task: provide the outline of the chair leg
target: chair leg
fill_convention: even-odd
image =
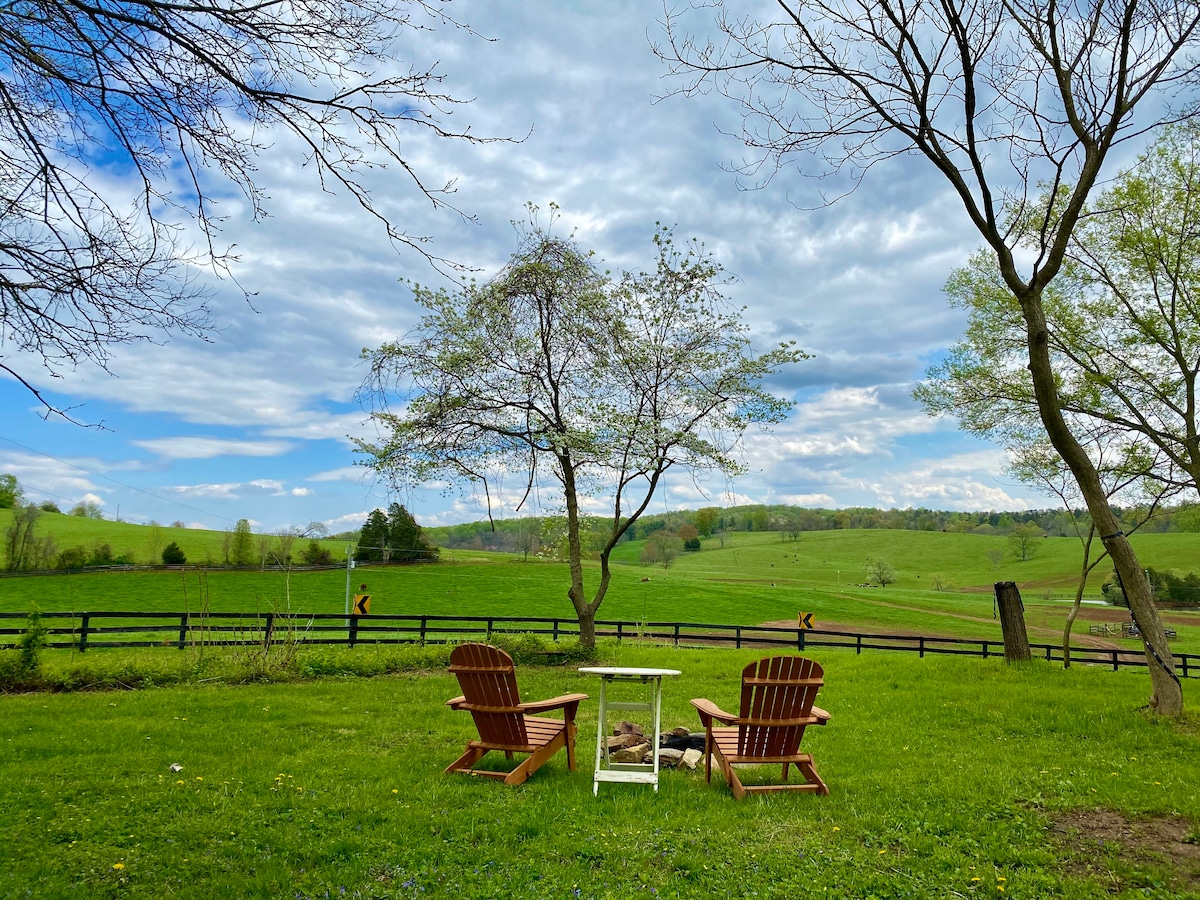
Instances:
[[[782,773],[781,778],[784,783],[786,783],[788,779],[789,763],[786,762],[782,764]]]
[[[518,785],[522,783],[556,753],[565,746],[566,738],[565,732],[558,735],[548,743],[540,747],[530,755],[527,759],[504,778],[504,783],[510,785]]]
[[[576,771],[575,737],[577,733],[577,729],[573,722],[568,722],[566,729],[566,749],[568,765],[568,769],[572,772]]]
[[[712,743],[711,731],[706,731],[705,750],[705,769],[706,783],[711,783],[711,765],[713,748]]]
[[[829,789],[828,787],[818,774],[813,763],[810,761],[796,764],[802,775],[808,783],[817,785],[819,789],[815,792],[821,795],[829,795]]]
[[[457,772],[469,773],[473,766],[485,756],[489,751],[485,749],[468,746],[467,751],[444,770],[444,774],[449,774]]]
[[[722,756],[718,754],[718,761],[721,766],[723,774],[728,784],[735,799],[740,800],[746,798],[747,792],[736,774],[731,764]]]

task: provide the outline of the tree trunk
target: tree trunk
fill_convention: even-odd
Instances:
[[[1085,586],[1082,581],[1077,589],[1072,608],[1068,613],[1064,627],[1062,648],[1064,669],[1069,669],[1071,665],[1070,641],[1073,627],[1080,607]]]
[[[561,468],[567,516],[568,555],[571,584],[568,593],[580,626],[580,644],[586,649],[593,649],[595,645],[594,610],[585,600],[583,577],[581,540],[579,530],[578,502],[573,463],[568,453],[561,453],[558,458]]]
[[[1023,604],[1015,582],[999,582],[994,584],[994,591],[997,602],[1005,647],[1005,658],[1008,663],[1027,661],[1032,658],[1023,613]]]
[[[595,612],[592,608],[588,608],[578,613],[577,617],[579,626],[579,638],[581,647],[594,650],[596,637],[595,632]]]
[[[1103,555],[1094,563],[1090,563],[1090,552],[1091,544],[1095,534],[1095,524],[1089,527],[1087,539],[1081,539],[1083,544],[1083,557],[1080,576],[1072,607],[1068,614],[1064,627],[1063,638],[1063,653],[1064,669],[1070,668],[1071,664],[1070,641],[1073,626],[1078,614],[1091,570],[1103,559]]]
[[[1182,688],[1174,667],[1174,661],[1144,572],[1110,505],[1096,469],[1082,447],[1074,437],[1062,416],[1049,348],[1048,332],[1041,300],[1041,290],[1035,287],[1018,298],[1026,324],[1030,371],[1040,415],[1052,445],[1073,474],[1094,523],[1124,585],[1133,619],[1141,635],[1152,684],[1152,693],[1148,703],[1162,715],[1180,715],[1183,710]]]

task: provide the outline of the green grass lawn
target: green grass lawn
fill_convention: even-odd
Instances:
[[[832,795],[771,794],[735,803],[717,772],[710,787],[699,773],[666,772],[658,794],[643,786],[605,785],[594,799],[590,779],[598,685],[568,668],[520,667],[521,688],[533,699],[575,690],[593,694],[581,708],[580,773],[570,774],[561,753],[520,788],[440,774],[473,733],[469,717],[442,705],[458,688],[445,671],[303,683],[0,697],[0,897],[404,897],[1200,897],[1196,855],[1161,855],[1131,837],[1111,842],[1073,823],[1114,816],[1132,834],[1168,826],[1189,840],[1200,837],[1200,758],[1195,719],[1162,723],[1137,710],[1146,697],[1146,676],[1079,667],[1066,671],[1040,663],[1011,667],[995,661],[826,652],[814,654],[827,670],[820,704],[834,714],[830,725],[805,737]],[[685,673],[665,685],[664,725],[699,726],[687,699],[705,695],[725,707],[736,702],[739,669],[758,653],[605,645],[606,663],[676,667]]]

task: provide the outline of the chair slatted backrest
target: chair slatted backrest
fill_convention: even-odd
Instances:
[[[450,671],[456,675],[465,700],[465,708],[470,710],[482,742],[518,746],[528,744],[523,713],[517,708],[521,702],[512,657],[502,650],[485,644],[461,644],[453,650],[450,657]]]
[[[823,668],[811,659],[793,656],[780,656],[763,659],[747,665],[743,671],[738,740],[738,755],[748,757],[769,758],[792,755],[797,752],[818,691],[823,685]]]

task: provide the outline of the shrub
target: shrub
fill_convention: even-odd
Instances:
[[[56,561],[56,566],[61,569],[77,569],[82,568],[88,565],[89,557],[87,549],[81,545],[65,548],[58,554]]]
[[[186,556],[183,550],[178,546],[177,542],[171,541],[163,550],[161,556],[163,563],[167,565],[182,565],[186,563]]]
[[[304,565],[314,566],[325,565],[332,565],[334,562],[331,552],[327,549],[322,547],[316,540],[310,540],[308,547],[301,552],[301,560]]]

